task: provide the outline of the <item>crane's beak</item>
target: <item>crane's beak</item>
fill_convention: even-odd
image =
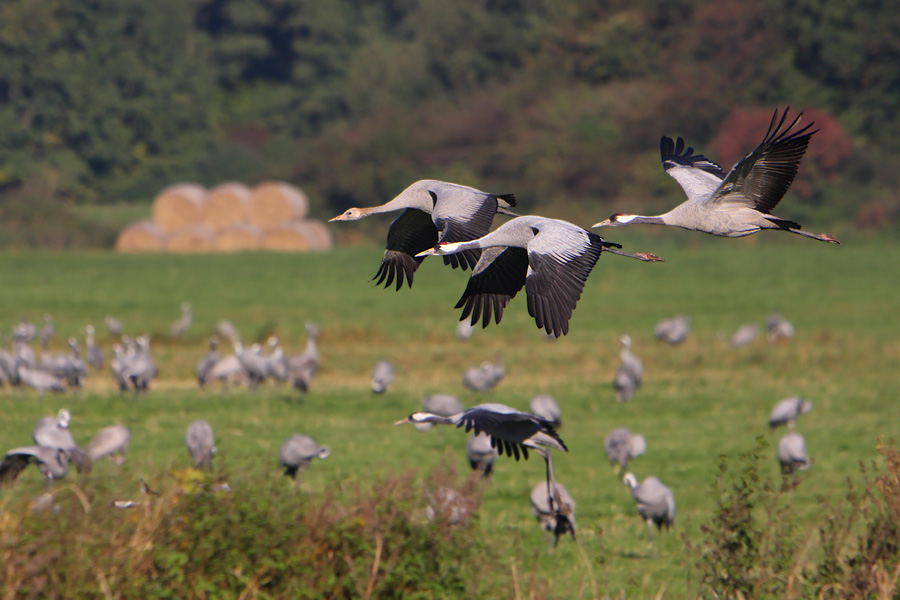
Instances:
[[[608,226],[612,223],[610,219],[606,219],[606,220],[596,223],[591,226],[591,228],[594,228]]]
[[[397,425],[410,423],[414,422],[410,420],[409,417],[407,417],[405,418],[397,421],[393,424]]]
[[[415,257],[423,257],[433,255],[437,253],[438,253],[439,249],[437,247],[433,247],[425,250],[415,255]]]
[[[344,216],[343,214],[342,214],[330,219],[329,220],[328,222],[342,221]]]

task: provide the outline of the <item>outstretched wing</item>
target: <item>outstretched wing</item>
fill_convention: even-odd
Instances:
[[[527,247],[529,266],[525,283],[528,311],[535,320],[538,327],[544,329],[548,335],[558,336],[568,334],[568,323],[582,291],[587,277],[599,258],[605,242],[600,236],[573,226],[561,228],[555,227],[552,235],[539,231]]]
[[[444,182],[435,181],[428,187],[434,203],[432,218],[437,229],[440,242],[453,242],[468,241],[480,238],[488,233],[500,202],[513,207],[516,203],[514,195],[497,196],[470,187]],[[464,269],[475,268],[481,254],[480,250],[474,249],[443,257],[446,264],[450,264],[454,269],[458,266]]]
[[[720,185],[726,174],[719,165],[702,155],[694,155],[692,146],[685,149],[685,141],[680,136],[675,143],[670,137],[663,136],[660,141],[660,151],[662,163],[666,173],[673,177],[681,186],[690,200],[701,200],[710,196]]]
[[[455,308],[462,308],[461,322],[471,315],[471,325],[476,325],[480,317],[484,328],[489,324],[492,312],[496,323],[500,322],[503,310],[524,285],[528,264],[528,255],[524,248],[492,247],[483,251],[481,257],[475,267],[464,292]]]
[[[396,277],[396,289],[399,290],[402,286],[405,276],[410,288],[412,286],[414,273],[425,257],[415,257],[416,254],[436,245],[438,238],[438,233],[430,215],[418,209],[408,208],[395,219],[389,229],[386,248],[381,264],[373,280],[377,278],[376,286],[383,283],[388,289]]]
[[[745,204],[763,213],[769,213],[776,206],[792,183],[797,172],[799,164],[808,146],[811,136],[818,130],[808,131],[813,122],[792,133],[791,132],[802,116],[802,112],[785,128],[783,128],[789,109],[786,108],[779,121],[777,108],[774,113],[765,137],[758,147],[734,166],[711,197],[706,201],[712,203],[734,202]]]

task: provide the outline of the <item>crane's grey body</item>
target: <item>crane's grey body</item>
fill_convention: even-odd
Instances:
[[[776,217],[770,213],[782,198],[793,181],[800,162],[815,131],[808,131],[812,123],[796,131],[791,131],[801,118],[802,113],[783,129],[789,109],[785,109],[780,118],[776,109],[763,140],[756,149],[741,160],[726,174],[719,165],[700,155],[694,155],[691,147],[686,148],[682,137],[675,142],[670,138],[663,136],[660,141],[660,152],[664,170],[680,184],[689,199],[663,215],[651,216],[614,214],[607,220],[594,224],[593,227],[625,225],[635,223],[669,225],[725,237],[743,237],[764,229],[780,229],[825,242],[841,244],[836,238],[827,234],[811,234],[801,230],[800,224]]]
[[[158,371],[151,354],[149,337],[145,336],[140,336],[135,339],[133,347],[129,352],[128,348],[123,358],[124,366],[122,373],[126,381],[130,382],[135,391],[145,391],[149,389],[150,382],[157,376]]]
[[[22,384],[35,390],[40,394],[48,392],[61,393],[65,391],[65,386],[60,378],[53,374],[37,369],[29,368],[24,362],[19,361],[16,372],[18,381]]]
[[[125,461],[131,438],[129,429],[122,425],[113,425],[100,430],[94,437],[85,447],[85,452],[89,460],[89,464],[93,464],[102,458],[109,456],[114,463],[121,464]]]
[[[617,367],[613,383],[616,393],[616,398],[618,402],[623,403],[631,400],[635,391],[641,384],[644,370],[642,361],[630,351],[632,341],[629,335],[622,335],[619,339],[621,344],[620,353],[620,363]]]
[[[231,354],[220,359],[212,366],[207,374],[206,381],[220,381],[224,387],[230,383],[243,383],[247,381],[247,376],[246,372],[235,354]]]
[[[376,214],[405,210],[390,226],[385,254],[376,276],[378,285],[384,282],[388,288],[396,277],[396,290],[401,288],[405,277],[411,288],[414,273],[423,259],[418,253],[441,242],[456,242],[478,238],[486,234],[490,228],[494,215],[499,212],[512,215],[508,210],[516,204],[514,195],[495,195],[466,186],[435,180],[421,180],[412,184],[388,203],[371,208],[352,208],[330,221],[355,221]],[[471,249],[459,257],[445,257],[445,264],[464,269],[475,266],[481,252]]]
[[[448,255],[474,250],[482,251],[456,308],[462,308],[461,320],[470,316],[473,326],[481,319],[483,328],[487,326],[493,314],[496,323],[500,322],[503,310],[524,286],[529,313],[547,334],[556,337],[567,334],[569,321],[587,278],[603,251],[651,262],[661,261],[658,257],[647,253],[630,254],[614,249],[621,246],[610,242],[569,222],[537,216],[521,216],[508,221],[492,232],[471,241],[447,243],[420,252],[417,256]]]
[[[192,316],[191,305],[188,301],[181,304],[181,316],[171,325],[170,333],[172,337],[183,337],[189,329],[192,323]]]
[[[627,428],[618,428],[611,431],[604,440],[604,449],[608,460],[611,465],[617,465],[617,470],[627,468],[628,462],[633,459],[643,454],[646,450],[646,442],[644,436],[638,434],[634,434]]]
[[[110,370],[116,382],[120,392],[124,392],[128,390],[130,384],[125,375],[127,364],[123,347],[119,344],[114,344],[113,349],[113,357],[110,363]]]
[[[656,525],[660,531],[664,526],[667,530],[674,522],[676,506],[674,496],[670,489],[654,476],[648,476],[639,486],[634,475],[630,473],[625,473],[624,482],[628,486],[637,505],[638,513],[647,522],[648,526]]]
[[[204,420],[196,420],[189,425],[187,429],[185,439],[188,450],[191,456],[192,464],[192,468],[211,468],[212,457],[216,452],[213,430],[210,424]]]
[[[380,360],[374,365],[370,383],[371,390],[375,393],[384,393],[390,385],[394,382],[395,376],[395,371],[392,363],[387,360]]]
[[[777,403],[770,412],[769,423],[770,428],[775,428],[781,425],[786,425],[789,427],[793,427],[795,421],[800,415],[810,411],[812,407],[812,402],[804,398],[798,396],[794,396],[782,400]]]
[[[55,328],[53,324],[52,316],[48,314],[43,314],[43,324],[40,330],[39,336],[42,347],[47,349],[50,339],[55,336]]]
[[[35,444],[39,446],[71,450],[77,447],[69,428],[71,416],[68,410],[64,408],[59,410],[57,416],[46,416],[38,420],[32,433],[32,437]]]
[[[493,363],[486,361],[478,367],[473,367],[464,371],[462,378],[463,384],[469,389],[476,392],[484,392],[489,390],[496,386],[505,374],[505,370],[498,356],[497,362]]]
[[[659,340],[666,342],[672,345],[677,345],[683,343],[687,337],[690,331],[690,318],[681,314],[671,318],[662,320],[655,325],[654,330],[654,337]]]
[[[542,482],[535,485],[530,492],[530,500],[532,512],[537,519],[541,527],[546,531],[554,534],[554,544],[558,543],[558,539],[568,531],[575,538],[575,502],[562,484],[555,482],[551,492],[554,498],[554,508],[549,504],[546,484]]]
[[[245,349],[240,341],[234,341],[234,353],[247,376],[249,389],[254,392],[260,384],[268,377],[268,366],[265,359],[261,353],[261,346],[258,344],[253,344],[249,350]]]
[[[730,343],[732,347],[737,348],[750,345],[756,338],[758,331],[758,325],[752,323],[740,326],[730,338]]]
[[[492,473],[494,461],[499,454],[495,448],[491,445],[491,438],[486,432],[481,432],[477,434],[474,433],[467,438],[465,449],[468,462],[473,470],[480,470],[483,477],[489,477]]]
[[[777,458],[783,473],[787,474],[791,474],[798,470],[805,470],[809,468],[810,464],[806,450],[805,441],[802,435],[796,432],[789,432],[782,437],[778,444],[776,452]]]
[[[270,336],[267,342],[269,349],[269,355],[265,357],[266,371],[267,377],[278,382],[286,382],[289,376],[288,362],[283,349],[279,344],[279,339],[275,336]]]
[[[26,467],[33,461],[47,481],[55,479],[62,479],[66,475],[68,470],[69,454],[65,449],[36,446],[28,446],[15,448],[8,451],[0,465],[0,483],[8,483],[14,481]]]
[[[284,474],[294,479],[302,472],[306,470],[314,458],[327,459],[331,452],[327,447],[318,445],[311,437],[300,434],[295,434],[283,442],[279,449],[279,458],[278,463],[280,467],[284,468]]]
[[[777,312],[773,312],[767,317],[766,324],[767,341],[774,342],[784,340],[789,340],[793,338],[795,334],[795,330],[794,326]]]
[[[304,351],[299,355],[292,356],[288,358],[288,367],[289,377],[292,383],[292,387],[304,393],[308,391],[313,377],[319,365],[319,353],[317,345],[317,338],[319,334],[318,328],[311,322],[306,322],[306,343]]]
[[[529,403],[529,409],[532,414],[546,421],[556,428],[560,426],[561,420],[561,412],[556,400],[551,396],[542,394],[532,397]]]
[[[99,370],[103,368],[104,362],[103,350],[95,344],[95,328],[89,324],[85,326],[85,352],[87,359],[87,363]]]
[[[207,352],[198,362],[195,371],[198,383],[202,388],[210,379],[210,374],[212,370],[219,361],[219,351],[218,353],[219,337],[213,334],[208,340],[209,348]]]
[[[457,490],[447,487],[442,487],[431,493],[427,494],[427,505],[425,511],[426,519],[431,522],[438,520],[449,525],[458,525],[467,523],[471,515],[472,509],[472,501]]]

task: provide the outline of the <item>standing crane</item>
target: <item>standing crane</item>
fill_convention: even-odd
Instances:
[[[685,148],[685,141],[679,137],[676,142],[664,135],[659,143],[664,170],[679,183],[688,197],[686,201],[665,214],[654,216],[633,215],[618,213],[603,221],[596,223],[592,227],[617,226],[639,223],[675,226],[725,237],[743,237],[764,229],[782,230],[829,243],[840,244],[839,239],[827,234],[812,234],[802,230],[800,224],[773,216],[771,212],[782,198],[792,183],[811,137],[818,130],[808,131],[813,122],[796,131],[791,132],[802,116],[802,112],[784,128],[789,109],[785,109],[780,118],[776,108],[765,136],[757,148],[740,161],[726,174],[720,166],[701,155],[693,155],[693,148]]]
[[[633,434],[628,428],[616,428],[609,433],[604,440],[604,449],[609,463],[614,466],[616,473],[623,469],[626,469],[629,461],[639,456],[643,455],[646,450],[646,442],[643,435]]]
[[[772,408],[769,419],[769,427],[773,429],[781,425],[786,425],[790,428],[794,427],[794,422],[798,419],[800,415],[810,411],[812,408],[812,402],[799,396],[793,396],[780,401]]]
[[[279,458],[278,463],[280,467],[284,468],[284,474],[296,480],[298,473],[305,471],[309,466],[313,458],[327,459],[330,455],[330,451],[328,447],[318,445],[311,437],[300,434],[295,434],[283,442],[279,449]]]
[[[393,382],[395,378],[395,372],[393,364],[389,361],[384,359],[378,361],[373,368],[370,384],[372,391],[379,394],[384,393]]]
[[[530,494],[530,501],[533,513],[544,530],[554,534],[554,546],[556,546],[560,537],[568,532],[575,538],[575,503],[563,485],[557,482],[552,490],[554,502],[559,511],[565,518],[560,519],[557,512],[552,509],[548,501],[545,485],[542,481],[533,487]]]
[[[798,470],[805,470],[809,468],[810,464],[806,450],[805,441],[802,435],[796,432],[789,432],[782,437],[777,445],[776,455],[783,474],[792,474]]]
[[[472,470],[481,470],[482,477],[486,478],[490,476],[492,472],[494,462],[498,454],[497,450],[493,447],[490,436],[484,432],[470,435],[466,442],[465,450],[467,459]]]
[[[210,424],[205,420],[196,420],[189,425],[186,431],[185,441],[191,457],[193,468],[211,468],[212,457],[216,452],[213,430]]]
[[[674,522],[675,512],[675,500],[672,491],[655,476],[649,476],[639,485],[635,476],[631,473],[626,473],[623,479],[637,505],[638,512],[648,525],[652,543],[652,526],[656,524],[658,531],[664,527],[668,530]]]
[[[105,456],[110,456],[111,461],[117,464],[121,464],[125,461],[131,438],[129,430],[124,425],[113,425],[100,430],[94,437],[85,447],[85,452],[88,458],[87,463],[89,467]]]
[[[198,383],[202,388],[210,379],[210,373],[215,365],[219,362],[219,355],[218,351],[219,339],[217,335],[213,334],[208,339],[209,348],[207,352],[198,362],[195,371]]]
[[[528,312],[535,320],[538,328],[555,337],[568,333],[568,324],[587,277],[604,251],[649,262],[657,262],[663,260],[649,253],[629,254],[616,249],[622,247],[566,221],[536,216],[522,216],[508,221],[492,232],[480,238],[462,242],[443,242],[416,255],[450,255],[471,250],[483,250],[456,308],[463,308],[460,321],[470,316],[474,326],[481,317],[483,327],[487,326],[493,313],[496,324],[500,322],[503,310],[524,285],[526,291]]]
[[[396,277],[396,290],[401,288],[405,277],[411,288],[414,273],[424,258],[420,252],[441,242],[457,242],[481,237],[489,231],[494,215],[498,213],[516,216],[508,210],[516,205],[515,195],[511,194],[496,195],[458,184],[434,180],[421,180],[414,183],[386,204],[367,208],[351,208],[329,221],[356,221],[375,214],[405,210],[389,227],[386,250],[380,267],[374,278],[378,278],[377,285],[384,283],[388,289]],[[475,267],[481,252],[477,249],[470,249],[459,257],[445,257],[445,264],[464,269]]]

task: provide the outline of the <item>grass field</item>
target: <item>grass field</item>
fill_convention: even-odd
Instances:
[[[460,475],[466,473],[463,433],[443,427],[426,434],[391,424],[416,409],[424,393],[456,393],[466,406],[484,401],[462,387],[461,371],[502,354],[507,374],[490,399],[524,409],[532,394],[553,394],[564,412],[561,433],[571,452],[554,457],[557,476],[577,501],[578,544],[566,538],[552,551],[530,512],[527,493],[544,475],[540,459],[518,464],[501,457],[474,524],[488,539],[510,578],[513,571],[527,596],[529,572],[540,576],[539,594],[557,597],[682,597],[696,589],[694,557],[685,542],[697,543],[716,503],[715,479],[720,454],[732,457],[754,448],[760,435],[770,444],[764,475],[779,480],[773,449],[782,432],[770,432],[765,424],[770,408],[779,399],[796,394],[811,398],[815,407],[797,423],[814,464],[789,499],[805,533],[812,540],[825,502],[838,503],[847,493],[847,480],[860,481],[859,463],[876,460],[875,440],[898,435],[896,401],[900,386],[900,330],[895,317],[900,294],[900,244],[872,239],[849,240],[842,248],[766,232],[742,241],[665,231],[660,236],[616,231],[608,238],[664,257],[668,262],[654,265],[604,255],[591,275],[565,338],[547,342],[526,313],[523,296],[513,300],[501,324],[477,331],[468,343],[454,339],[458,314],[453,309],[467,277],[428,259],[417,273],[415,287],[397,292],[374,288],[371,281],[382,252],[377,246],[342,248],[322,255],[128,256],[103,253],[17,253],[0,255],[0,327],[8,332],[21,315],[38,322],[44,311],[55,316],[57,350],[90,321],[101,329],[104,314],[119,316],[130,334],[151,333],[160,377],[146,397],[119,396],[108,373],[91,373],[83,393],[41,397],[21,389],[0,388],[0,443],[4,448],[28,444],[35,420],[64,406],[73,413],[72,432],[83,443],[99,428],[120,421],[132,430],[132,447],[123,469],[101,464],[94,472],[107,495],[132,495],[139,477],[165,488],[167,471],[188,465],[183,439],[185,426],[196,417],[210,420],[217,437],[216,469],[240,493],[280,476],[275,464],[278,445],[292,433],[303,432],[332,448],[328,461],[316,461],[303,477],[300,493],[316,495],[404,469],[414,469],[423,477],[452,447]],[[208,332],[223,317],[232,320],[247,341],[278,333],[289,354],[302,350],[306,319],[320,325],[321,367],[306,397],[268,383],[254,395],[244,390],[198,390],[192,378]],[[654,553],[649,552],[646,526],[638,518],[628,491],[605,461],[602,446],[606,432],[621,425],[646,435],[648,452],[630,465],[640,480],[654,473],[674,490],[678,509],[674,530],[658,536]],[[628,332],[645,364],[645,380],[632,403],[617,405],[610,384],[618,358],[617,336]],[[774,308],[795,324],[798,336],[790,343],[768,344],[761,335],[749,348],[732,349],[724,338],[745,322],[762,323]],[[655,342],[651,332],[657,320],[677,314],[692,316],[692,336],[679,348]],[[390,358],[397,366],[398,380],[385,396],[374,396],[368,389],[369,370],[378,358]],[[183,299],[192,302],[196,319],[187,340],[169,340],[167,333]],[[7,508],[44,490],[34,468],[13,489],[2,492]]]

